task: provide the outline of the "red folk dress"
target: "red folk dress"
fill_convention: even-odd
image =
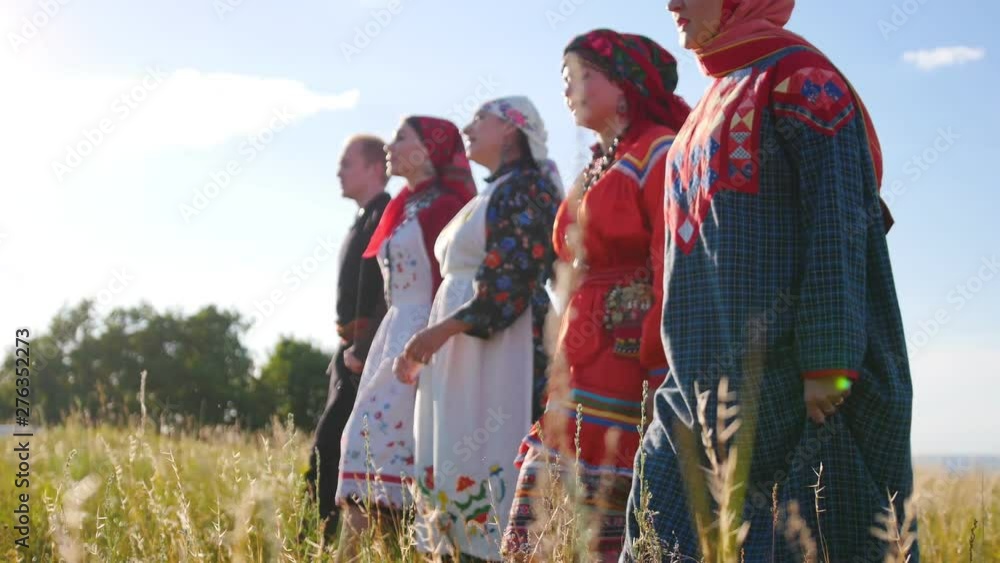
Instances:
[[[634,457],[639,445],[643,384],[648,381],[650,396],[666,375],[666,362],[660,339],[664,231],[663,212],[665,157],[674,137],[674,130],[647,121],[631,126],[619,143],[616,162],[585,193],[574,218],[567,200],[561,205],[554,227],[554,247],[561,261],[584,261],[580,282],[572,294],[559,334],[559,345],[568,366],[568,376],[552,376],[546,415],[534,426],[522,445],[518,463],[521,469],[505,545],[508,553],[530,553],[535,500],[548,494],[539,478],[549,474],[549,463],[558,462],[565,468],[578,467],[583,505],[598,509],[596,548],[605,557],[614,557],[622,546],[627,498],[632,478]],[[570,244],[571,226],[579,221],[584,257],[575,256]],[[576,448],[578,408],[580,412],[579,452]]]

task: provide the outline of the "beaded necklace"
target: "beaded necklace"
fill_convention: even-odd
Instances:
[[[618,146],[628,130],[627,126],[623,131],[616,136],[601,156],[595,156],[584,172],[583,183],[579,198],[576,202],[581,203],[584,197],[589,190],[613,165],[616,161]],[[581,256],[577,256],[572,263],[572,268],[576,271],[586,271],[588,268]],[[568,245],[575,246],[570,240],[573,229],[569,229],[565,235],[565,239]],[[574,233],[577,237],[581,236],[578,231]],[[579,245],[582,251],[582,241]],[[580,227],[575,225],[577,229]]]
[[[604,174],[616,161],[618,147],[622,139],[628,130],[628,126],[614,138],[608,147],[600,157],[595,157],[585,171],[584,176],[581,194],[581,199],[587,192]]]

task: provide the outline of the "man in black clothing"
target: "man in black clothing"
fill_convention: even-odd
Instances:
[[[376,259],[362,256],[390,198],[385,189],[387,181],[384,142],[375,136],[361,135],[348,140],[341,158],[338,175],[344,197],[354,200],[359,206],[356,219],[345,239],[340,253],[336,310],[340,346],[327,371],[330,377],[326,407],[318,423],[306,478],[310,490],[317,502],[321,520],[326,520],[325,533],[329,539],[336,533],[339,514],[334,499],[337,487],[341,437],[354,405],[359,381],[373,336],[386,311],[381,273]]]

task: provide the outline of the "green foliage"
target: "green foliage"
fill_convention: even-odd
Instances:
[[[316,422],[325,401],[328,378],[325,372],[330,356],[310,344],[283,338],[262,372],[263,381],[254,377],[253,361],[243,341],[250,324],[237,312],[207,306],[189,315],[176,311],[158,312],[148,304],[114,309],[101,318],[90,299],[59,311],[44,332],[32,334],[30,340],[32,422],[58,422],[74,411],[87,418],[121,424],[140,414],[140,373],[147,372],[144,400],[149,420],[162,426],[236,424],[255,428],[264,426],[274,415],[292,415],[301,425],[310,426]],[[14,386],[14,355],[7,352],[0,375],[0,393],[10,397]]]
[[[288,337],[282,337],[267,363],[261,370],[260,385],[271,403],[265,412],[272,412],[284,419],[291,415],[295,421],[308,427],[313,427],[324,410],[329,377],[326,372],[330,359],[330,355],[316,348],[312,344],[294,340]]]

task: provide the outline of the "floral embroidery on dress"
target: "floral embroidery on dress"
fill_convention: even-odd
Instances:
[[[383,274],[389,281],[386,291],[386,301],[390,302],[390,297],[393,292],[402,292],[411,288],[418,280],[419,262],[416,257],[403,250],[393,248],[392,239],[396,232],[406,224],[416,219],[419,212],[431,206],[441,193],[440,188],[433,187],[416,195],[406,202],[405,218],[387,239],[388,251],[383,263],[384,270]]]
[[[392,266],[392,271],[390,275],[390,281],[393,291],[399,292],[407,290],[417,281],[417,267],[418,263],[415,257],[403,251],[393,248],[390,239],[389,257],[387,257]]]
[[[615,353],[621,356],[637,358],[639,353],[644,320],[647,312],[652,308],[655,298],[652,287],[649,283],[635,281],[627,285],[618,285],[609,291],[605,299],[605,309],[603,321],[605,328],[613,334],[614,340],[613,348]]]
[[[466,475],[458,475],[454,490],[457,494],[454,499],[443,490],[435,490],[435,474],[433,466],[423,467],[424,478],[412,483],[417,490],[415,496],[418,500],[429,504],[434,508],[435,524],[440,531],[444,532],[456,525],[464,525],[469,535],[490,536],[498,541],[500,537],[500,530],[492,524],[493,507],[500,504],[506,496],[506,486],[503,476],[503,467],[499,464],[490,465],[488,477],[478,482]]]

